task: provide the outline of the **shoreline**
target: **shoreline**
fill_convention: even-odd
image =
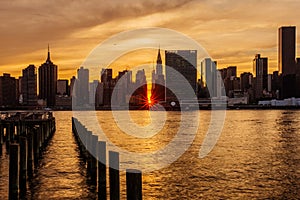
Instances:
[[[197,110],[300,110],[300,106],[270,106],[250,105],[237,105],[235,106],[218,107],[217,106],[212,109],[211,106],[199,107],[199,109],[197,109],[194,107],[190,108],[192,109],[188,109],[185,111]],[[8,108],[6,109],[0,108],[0,112],[4,112],[7,111],[11,112],[14,111],[18,112],[23,111],[34,111],[38,112],[45,111],[90,111],[94,110],[99,111],[111,111],[111,108],[107,107],[103,108],[98,108],[94,109],[90,108],[81,108],[77,109],[67,108],[59,108],[43,109],[31,109],[19,107],[15,107],[17,108]],[[180,111],[180,107],[165,107],[166,112],[167,111]],[[129,108],[129,110],[137,110],[135,111],[142,110],[148,110],[150,109],[133,108]],[[120,108],[114,110],[128,110],[128,108],[124,108],[120,107]],[[149,108],[151,109],[149,110],[156,111],[154,107],[154,109]]]

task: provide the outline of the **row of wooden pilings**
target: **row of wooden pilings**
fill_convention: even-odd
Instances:
[[[44,149],[53,135],[55,131],[55,119],[52,115],[52,113],[41,113],[35,114],[34,113],[35,117],[30,119],[22,119],[22,117],[15,115],[12,117],[7,117],[0,120],[0,152],[2,155],[2,146],[5,145],[6,147],[6,151],[9,155],[9,193],[8,195],[9,199],[15,199],[24,198],[26,194],[27,188],[27,182],[33,175],[35,171],[38,167],[39,161],[42,155]]]
[[[88,173],[91,179],[92,184],[97,185],[98,199],[107,199],[107,191],[106,187],[107,183],[106,177],[107,177],[106,171],[107,161],[107,153],[106,142],[102,141],[98,141],[98,136],[95,135],[80,123],[76,118],[72,118],[72,130],[75,138],[78,144],[80,152],[85,161]],[[114,151],[108,151],[108,157],[109,179],[109,195],[111,200],[120,200],[120,188],[119,157],[119,153]],[[128,200],[142,200],[142,175],[141,171],[133,169],[126,169],[126,196]]]

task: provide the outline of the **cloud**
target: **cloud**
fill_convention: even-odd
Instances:
[[[284,25],[295,25],[300,29],[299,14],[300,1],[294,0],[281,1],[277,0],[247,0],[243,1],[233,0],[196,0],[192,1],[180,0],[171,1],[157,0],[145,0],[141,1],[129,0],[104,1],[94,0],[86,1],[80,0],[74,1],[70,0],[62,1],[14,0],[16,1],[0,1],[0,39],[1,43],[0,54],[0,72],[9,71],[8,66],[14,74],[32,62],[38,66],[45,60],[47,43],[50,43],[54,62],[58,65],[65,79],[72,68],[76,69],[94,47],[112,35],[122,31],[155,26],[173,29],[189,36],[201,44],[213,58],[219,60],[219,67],[225,67],[230,64],[235,64],[244,69],[250,71],[252,59],[255,53],[261,53],[269,58],[272,66],[276,66],[277,52],[277,28]]]

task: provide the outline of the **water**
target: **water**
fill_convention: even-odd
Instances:
[[[214,149],[209,155],[202,159],[198,157],[199,151],[209,124],[210,111],[200,111],[200,127],[192,145],[177,161],[162,169],[143,174],[143,199],[278,199],[296,199],[300,197],[300,111],[288,110],[249,110],[245,111],[239,110],[237,111],[227,111],[223,131]],[[43,157],[39,168],[33,179],[29,183],[28,199],[92,199],[96,196],[94,188],[89,183],[86,177],[86,172],[80,159],[77,147],[71,132],[71,120],[72,112],[55,112],[57,130]],[[163,148],[176,134],[180,117],[180,112],[168,112],[166,117],[167,121],[162,131],[150,139],[137,139],[124,133],[118,129],[109,111],[98,111],[97,116],[99,121],[108,138],[121,148],[135,152],[151,152]],[[7,199],[7,186],[8,174],[7,170],[8,158],[4,150],[0,162],[0,191],[1,199]],[[147,111],[135,111],[130,113],[135,122],[141,125],[145,125],[151,122]],[[121,171],[121,198],[125,199],[125,174]],[[94,124],[89,123],[91,115],[86,115],[86,125],[96,133],[99,128]]]

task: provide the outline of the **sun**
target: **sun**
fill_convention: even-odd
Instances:
[[[147,96],[148,106],[152,106],[152,101],[151,96],[152,96],[151,92],[148,92]]]

